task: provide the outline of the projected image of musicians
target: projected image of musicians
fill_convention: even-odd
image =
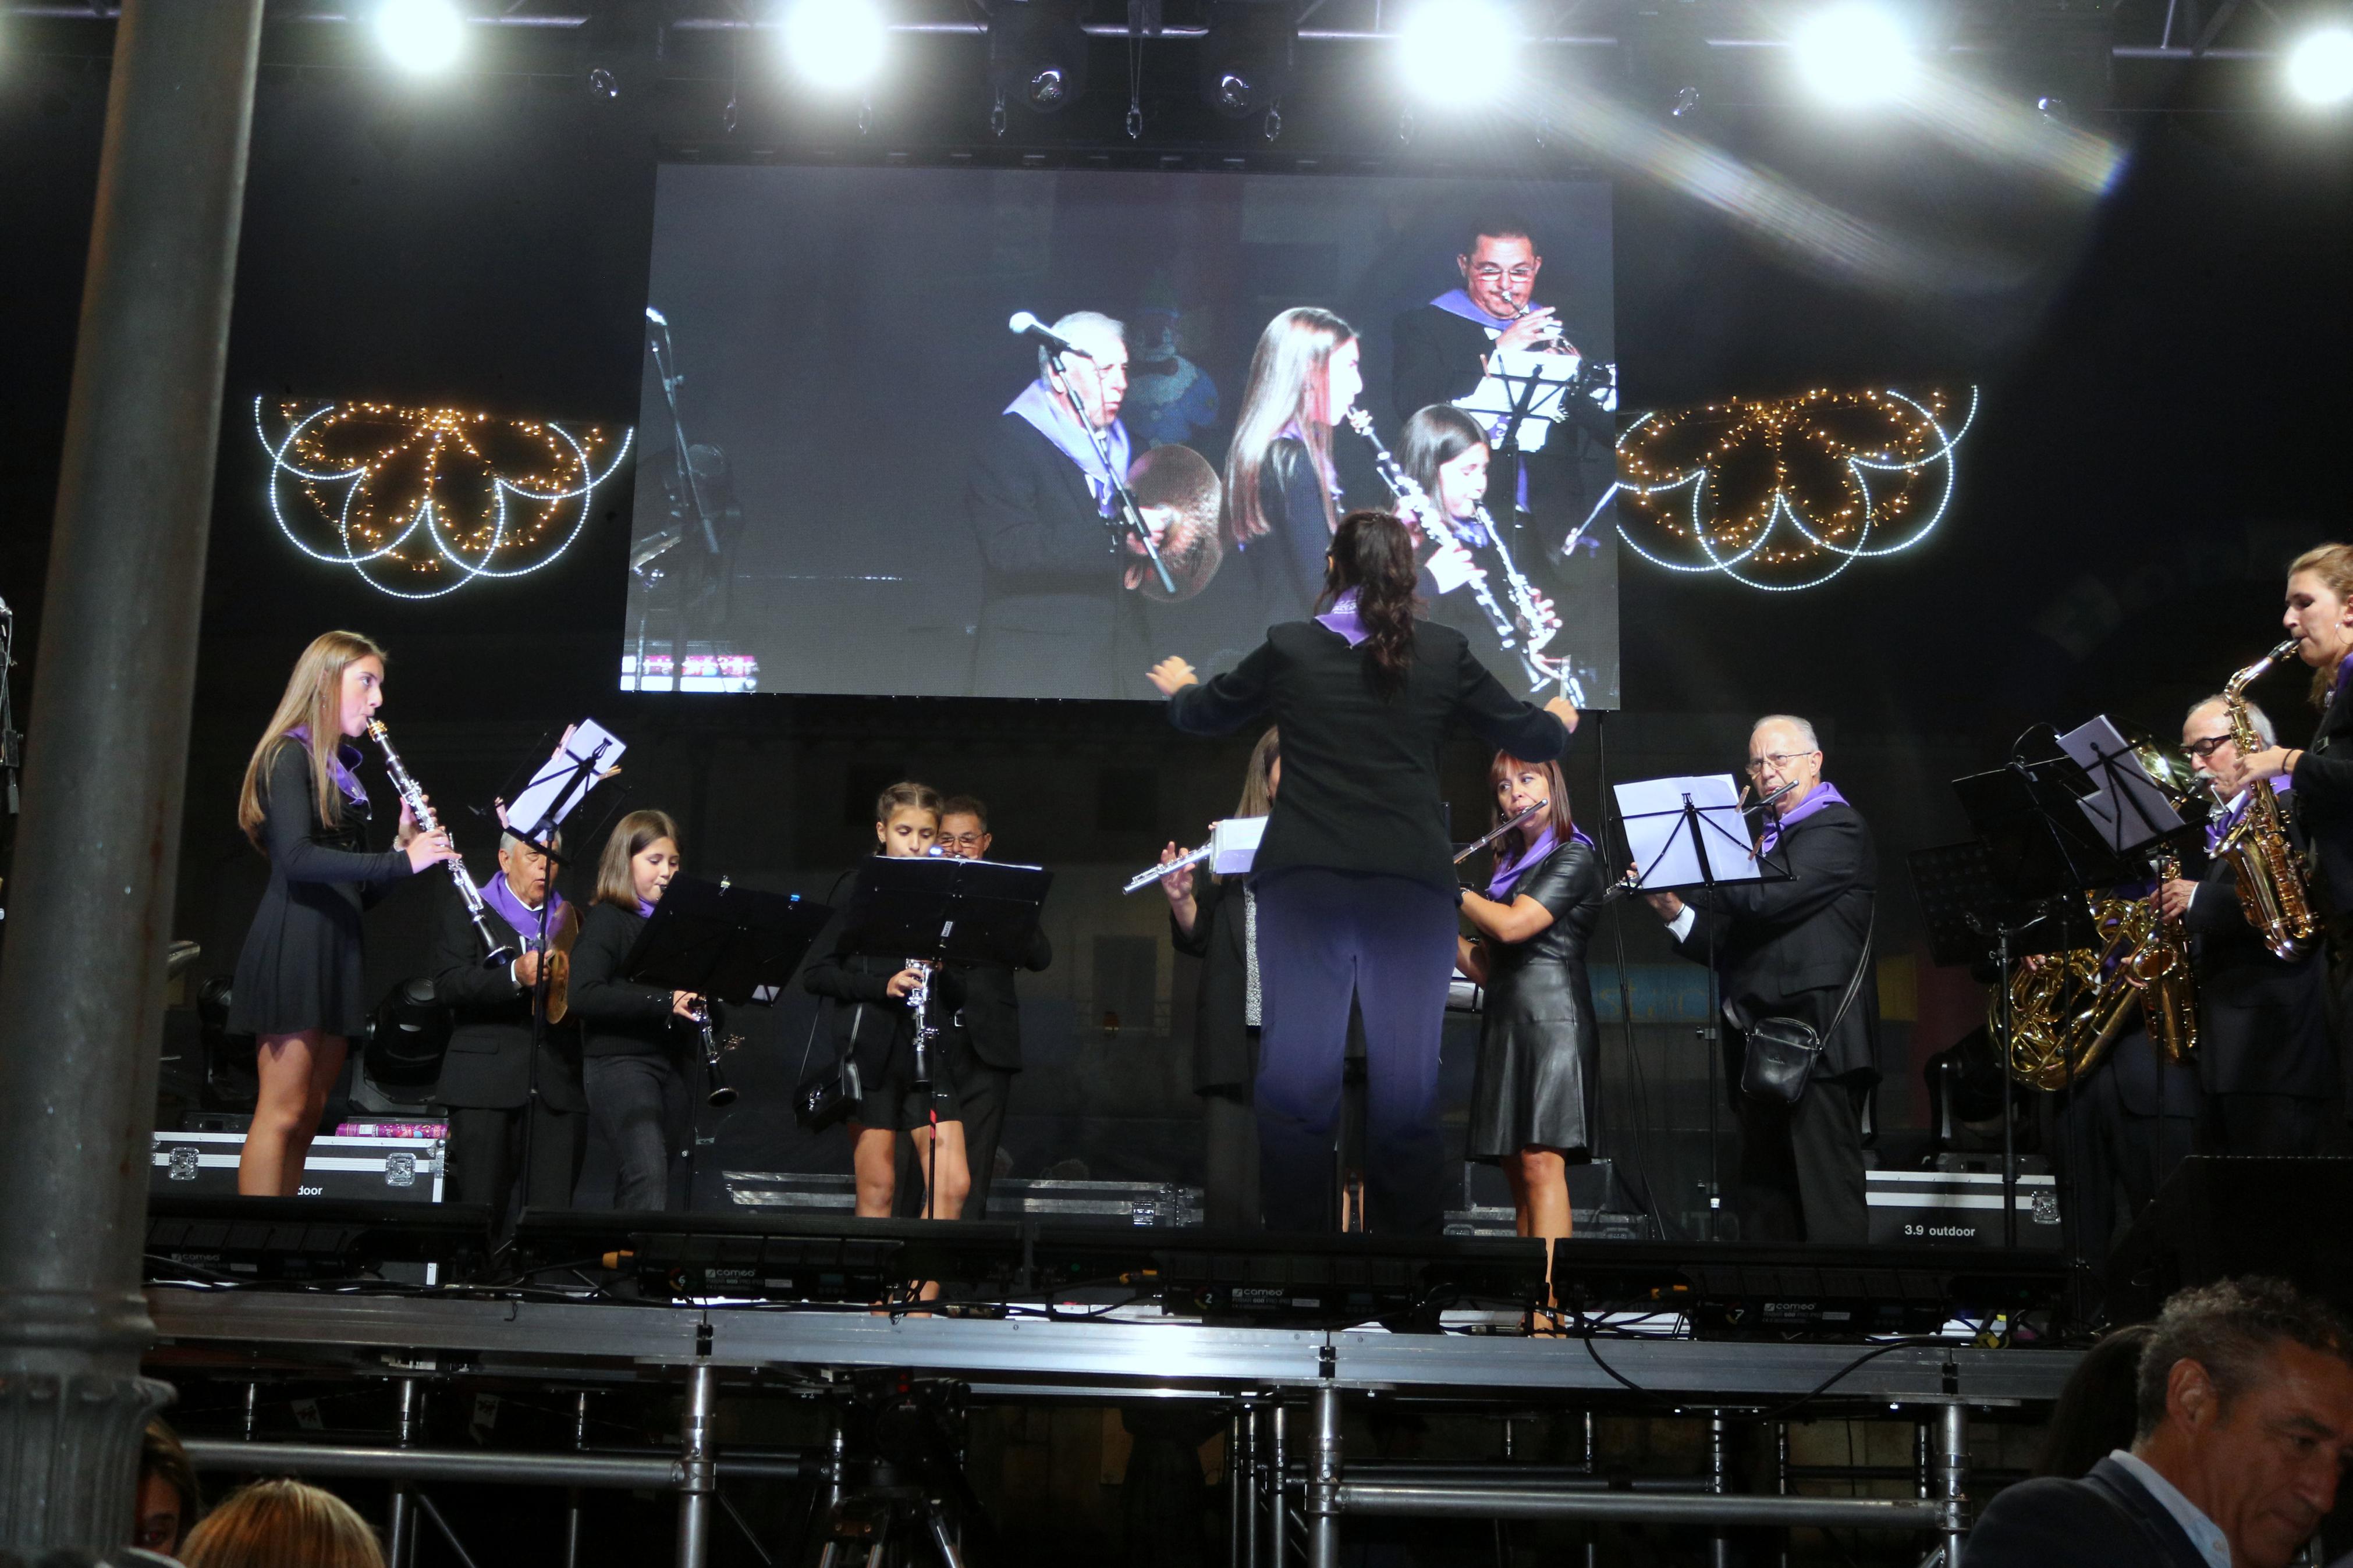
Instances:
[[[1133,442],[1118,416],[1126,394],[1128,356],[1123,323],[1098,312],[1064,315],[1050,331],[1089,356],[1067,355],[1061,376],[1050,368],[1048,350],[1039,350],[1039,374],[986,433],[972,458],[965,489],[965,512],[984,560],[972,695],[1116,698],[1134,694],[1117,671],[1128,668],[1143,634],[1133,595],[1151,570],[1140,542],[1112,526],[1119,512],[1112,476],[1128,472]],[[1100,437],[1112,466],[1108,471],[1088,429]]]
[[[1505,682],[1535,691],[1549,683],[1525,654],[1561,658],[1557,615],[1550,600],[1523,575],[1515,582],[1516,563],[1485,500],[1492,452],[1476,418],[1451,405],[1438,403],[1417,411],[1401,427],[1398,462],[1436,506],[1450,540],[1438,547],[1424,546],[1421,590],[1433,619],[1462,631],[1481,661],[1500,673],[1518,668]]]
[[[1226,466],[1224,541],[1229,560],[1240,553],[1259,605],[1252,627],[1296,620],[1314,613],[1324,584],[1324,559],[1344,508],[1334,457],[1334,428],[1362,393],[1361,346],[1353,329],[1338,316],[1319,309],[1302,308],[1282,311],[1263,331],[1250,363],[1241,409]]]
[[[1584,354],[1555,307],[1535,302],[1544,261],[1531,225],[1515,215],[1497,214],[1477,217],[1455,262],[1462,284],[1400,315],[1395,323],[1391,398],[1400,421],[1431,404],[1468,402],[1480,390],[1496,350]],[[1614,395],[1593,395],[1603,369],[1586,356],[1579,368],[1584,380],[1564,399],[1561,415],[1540,437],[1496,417],[1486,433],[1495,448],[1486,500],[1492,513],[1507,526],[1532,524],[1546,552],[1557,552],[1568,532],[1583,521],[1597,498],[1588,494],[1582,456],[1592,442],[1603,452],[1615,449]]]

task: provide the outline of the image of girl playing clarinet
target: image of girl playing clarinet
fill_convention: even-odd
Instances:
[[[1239,553],[1258,606],[1250,622],[1250,632],[1310,613],[1324,583],[1324,558],[1338,522],[1340,489],[1334,456],[1335,426],[1362,393],[1361,346],[1348,323],[1325,310],[1300,308],[1282,312],[1263,331],[1252,356],[1224,479],[1224,541],[1231,574]]]
[[[1514,600],[1504,563],[1510,545],[1484,502],[1492,463],[1491,448],[1477,420],[1454,405],[1440,404],[1419,409],[1406,421],[1398,440],[1398,463],[1434,504],[1449,542],[1425,549],[1421,589],[1430,605],[1430,619],[1462,631],[1482,660],[1499,672],[1514,669],[1531,640],[1525,620],[1536,619],[1540,634],[1557,619],[1551,602],[1530,585],[1527,615]],[[1507,654],[1501,640],[1505,628],[1511,629],[1516,647]],[[1431,557],[1459,552],[1451,570]]]
[[[838,1053],[857,1065],[863,1093],[849,1121],[858,1215],[889,1217],[896,1190],[896,1139],[903,1131],[914,1140],[917,1163],[929,1180],[923,1218],[957,1219],[970,1187],[961,1110],[952,1076],[946,1034],[962,998],[955,973],[943,967],[929,973],[928,1014],[937,1030],[930,1056],[933,1080],[927,1091],[914,1082],[915,1019],[912,1002],[926,973],[904,958],[852,952],[846,929],[830,952],[809,962],[802,981],[808,993],[836,1001],[834,1026]],[[938,836],[943,799],[930,786],[904,781],[882,790],[875,807],[878,856],[919,858],[930,854]]]
[[[370,852],[366,847],[372,803],[354,770],[362,753],[352,744],[384,701],[385,654],[372,640],[354,633],[336,631],[320,635],[302,653],[246,772],[239,796],[238,826],[270,861],[270,877],[236,964],[228,1028],[258,1038],[259,1096],[238,1168],[238,1191],[246,1195],[292,1196],[350,1039],[364,1026],[368,1007],[363,990],[362,912],[387,884],[455,857],[446,832],[422,832],[404,805],[391,852]]]
[[[1537,815],[1500,839],[1486,891],[1465,889],[1461,911],[1478,934],[1457,938],[1457,964],[1466,975],[1487,989],[1471,1100],[1467,1158],[1501,1165],[1513,1196],[1517,1234],[1553,1241],[1572,1232],[1566,1163],[1590,1159],[1598,1068],[1598,1033],[1585,954],[1603,906],[1607,881],[1595,847],[1575,829],[1558,762],[1528,762],[1499,752],[1489,768],[1498,826],[1536,807]]]

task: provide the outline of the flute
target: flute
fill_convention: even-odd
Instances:
[[[1532,819],[1549,806],[1549,801],[1540,801],[1532,805],[1456,855],[1453,863],[1458,865]]]
[[[389,775],[417,826],[427,832],[438,831],[439,826],[420,786],[408,773],[391,742],[386,726],[379,720],[370,719],[365,729],[381,748]],[[484,968],[500,968],[515,962],[516,949],[499,941],[489,927],[484,901],[459,858],[443,862],[465,903],[470,920],[488,952],[482,963]]]

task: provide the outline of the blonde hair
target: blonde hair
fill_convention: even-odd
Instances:
[[[629,812],[614,827],[600,858],[595,902],[614,904],[635,912],[639,903],[631,867],[635,857],[654,842],[667,837],[676,846],[681,840],[674,820],[665,812],[648,809]]]
[[[306,725],[310,738],[311,770],[322,827],[332,831],[342,822],[342,791],[334,781],[332,765],[342,742],[342,695],[344,672],[350,665],[366,657],[385,661],[384,649],[363,634],[333,630],[315,637],[300,657],[265,731],[252,754],[239,792],[237,823],[256,847],[264,847],[260,832],[267,806],[267,779],[281,747],[293,742],[288,731]]]
[[[944,815],[941,795],[931,786],[912,781],[903,781],[886,787],[878,795],[875,810],[875,822],[885,826],[899,811],[914,810],[928,813],[936,822]]]
[[[1224,479],[1224,542],[1232,546],[1262,537],[1271,531],[1261,506],[1260,481],[1271,444],[1295,421],[1317,473],[1327,535],[1336,531],[1339,521],[1325,477],[1332,472],[1332,427],[1340,411],[1328,407],[1329,381],[1326,373],[1332,354],[1356,334],[1338,315],[1315,308],[1293,308],[1275,317],[1264,330],[1253,353]]]
[[[2309,573],[2316,576],[2344,603],[2353,603],[2353,545],[2331,542],[2306,551],[2292,563],[2286,574],[2291,581],[2297,574]],[[2333,667],[2315,670],[2310,696],[2314,707],[2326,710],[2337,672]]]
[[[1272,809],[1274,792],[1271,777],[1281,755],[1279,731],[1271,727],[1259,738],[1249,758],[1242,789],[1233,814],[1235,817],[1269,816]],[[1211,866],[1208,872],[1211,880],[1220,882],[1224,879]]]
[[[229,1495],[186,1537],[179,1556],[187,1568],[385,1568],[385,1558],[375,1533],[355,1510],[335,1495],[299,1480],[285,1479],[254,1481]]]

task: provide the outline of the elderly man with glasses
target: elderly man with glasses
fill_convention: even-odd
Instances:
[[[1667,891],[1646,896],[1685,958],[1714,963],[1720,976],[1726,1031],[1725,1069],[1742,1135],[1733,1202],[1743,1238],[1863,1246],[1869,1238],[1862,1145],[1863,1105],[1879,1077],[1876,981],[1869,967],[1876,870],[1873,843],[1862,815],[1822,776],[1823,756],[1811,723],[1792,715],[1767,715],[1751,731],[1746,769],[1754,796],[1767,805],[1758,849],[1767,866],[1764,879],[1695,892],[1687,900]],[[1820,1037],[1822,1047],[1794,1104],[1742,1090],[1747,1032],[1765,1018],[1799,1020]]]

